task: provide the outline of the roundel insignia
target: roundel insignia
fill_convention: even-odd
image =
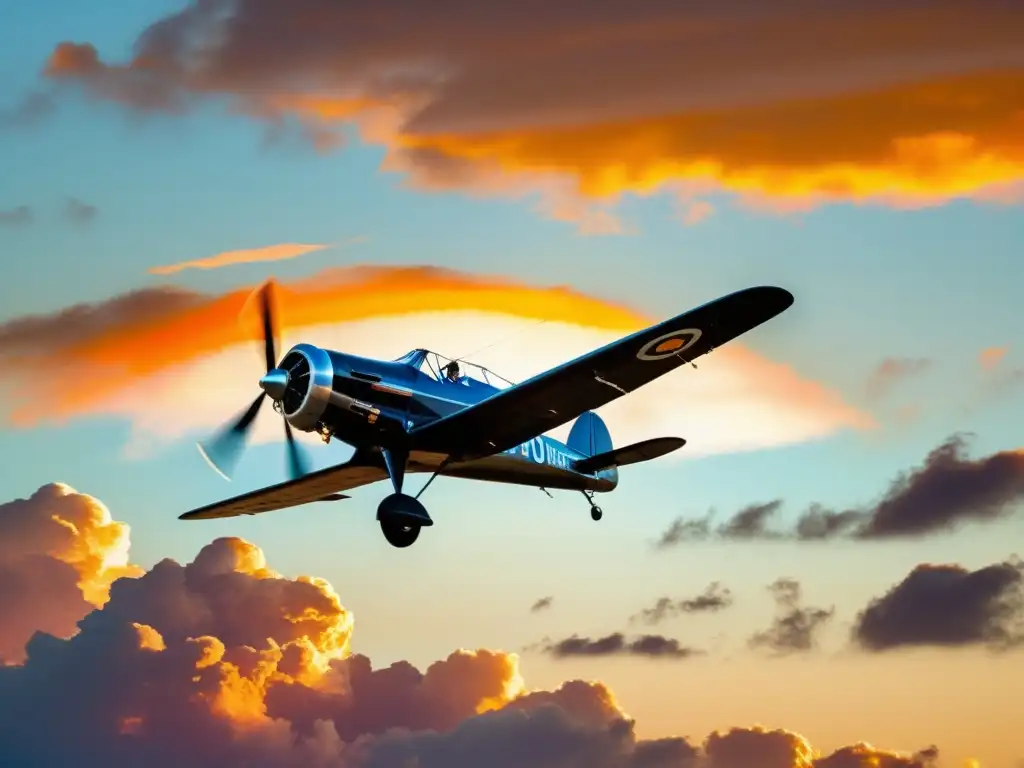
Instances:
[[[683,340],[677,337],[673,337],[660,343],[655,347],[654,352],[657,353],[672,352],[677,350],[683,346]]]
[[[647,342],[636,354],[637,358],[644,361],[654,361],[664,359],[680,353],[690,348],[701,338],[702,330],[695,328],[689,328],[668,333]]]

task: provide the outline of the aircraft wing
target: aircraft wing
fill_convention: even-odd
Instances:
[[[780,314],[795,301],[788,291],[775,287],[757,287],[735,292],[629,336],[491,396],[482,401],[411,431],[415,448],[448,453],[465,460],[507,450],[570,421],[586,411],[593,410],[705,354]]]
[[[256,514],[301,505],[331,496],[335,499],[348,497],[337,493],[387,478],[386,470],[382,467],[361,461],[350,461],[343,464],[308,474],[298,479],[261,489],[190,511],[180,515],[179,519],[187,520],[220,518]]]

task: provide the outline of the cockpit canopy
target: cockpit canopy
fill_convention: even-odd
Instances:
[[[447,381],[445,369],[453,360],[438,353],[425,349],[415,349],[398,358],[394,362],[410,365],[423,373],[440,382]],[[460,375],[477,382],[482,383],[499,390],[516,385],[507,379],[480,365],[463,360],[457,360]]]

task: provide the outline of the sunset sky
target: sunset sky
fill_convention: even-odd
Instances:
[[[1024,499],[1024,212],[1024,4],[994,0],[864,0],[856,4],[571,0],[553,3],[218,0],[94,4],[44,0],[5,6],[0,27],[0,394],[0,764],[168,765],[357,768],[520,768],[1022,768],[1020,718],[1024,597],[1020,510]],[[385,483],[353,490],[351,499],[247,517],[183,523],[181,512],[286,479],[280,417],[266,407],[230,484],[208,468],[194,444],[249,405],[263,370],[251,291],[271,276],[279,283],[284,348],[302,341],[387,360],[419,346],[482,363],[515,382],[726,293],[767,283],[793,292],[793,308],[712,354],[600,410],[618,445],[664,435],[688,439],[678,454],[624,470],[598,524],[580,495],[441,478],[422,497],[436,523],[408,550],[390,548],[373,517]],[[303,437],[316,468],[345,460],[351,449]]]

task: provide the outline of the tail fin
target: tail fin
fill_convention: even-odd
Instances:
[[[586,411],[578,417],[572,427],[566,444],[571,449],[587,457],[596,456],[613,450],[613,442],[609,431],[604,421],[594,411]],[[618,478],[617,469],[613,467],[599,473],[599,476],[617,484]]]

